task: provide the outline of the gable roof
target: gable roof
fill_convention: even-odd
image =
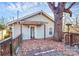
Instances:
[[[24,21],[26,19],[30,18],[39,14],[41,14],[48,18],[53,22],[54,22],[53,18],[46,13],[42,11],[38,11],[38,12],[33,13],[29,15],[27,15],[23,17],[17,19],[7,23],[7,25],[9,25],[13,24],[17,22]]]

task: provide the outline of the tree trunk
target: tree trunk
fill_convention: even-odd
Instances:
[[[71,17],[72,15],[72,11],[69,9],[76,3],[74,2],[67,8],[65,8],[65,6],[66,2],[59,2],[57,7],[56,5],[55,7],[55,2],[48,2],[49,7],[52,11],[54,14],[54,18],[55,22],[54,27],[54,36],[55,40],[62,41],[62,36],[63,38],[62,32],[63,34],[62,28],[62,24],[63,12],[69,13]]]
[[[62,41],[62,22],[63,14],[62,10],[58,9],[60,10],[57,9],[54,13],[55,24],[54,25],[54,36],[55,40],[60,41]]]

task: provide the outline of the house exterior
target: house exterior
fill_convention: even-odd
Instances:
[[[12,37],[14,40],[17,36],[21,35],[22,36],[22,40],[36,39],[40,39],[45,38],[53,37],[54,33],[54,23],[53,18],[44,12],[42,11],[38,11],[40,12],[33,13],[22,18],[18,18],[18,19],[9,23],[8,22],[8,27],[9,25],[12,29]]]

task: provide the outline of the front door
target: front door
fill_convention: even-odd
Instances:
[[[31,27],[30,31],[31,29],[30,33],[31,32],[30,34],[32,35],[30,36],[32,40],[33,39],[35,38],[35,28],[33,27]]]

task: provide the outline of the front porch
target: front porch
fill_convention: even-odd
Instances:
[[[22,37],[23,40],[28,39],[39,39],[42,38],[40,39],[44,38],[45,40],[46,36],[46,24],[45,26],[46,22],[36,21],[22,21],[20,22],[21,26],[20,28],[21,32],[20,30]]]

